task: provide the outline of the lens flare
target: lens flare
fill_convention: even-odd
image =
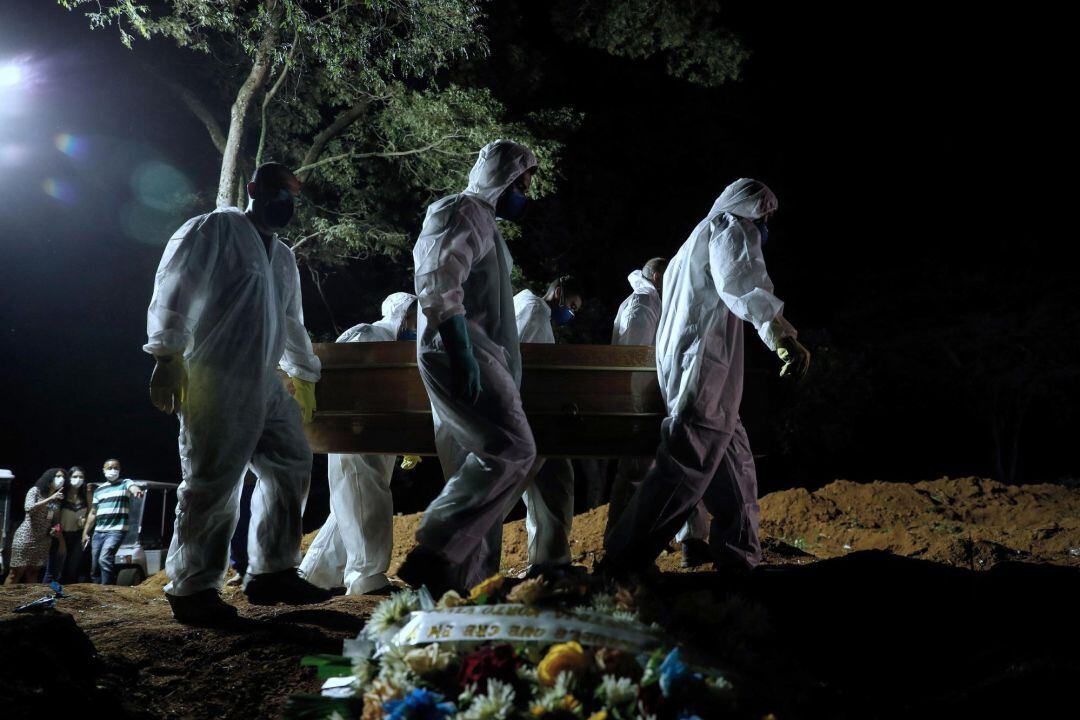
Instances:
[[[175,211],[191,201],[191,195],[194,191],[194,186],[182,172],[172,166],[160,161],[151,161],[140,164],[132,173],[130,184],[135,197],[143,204],[158,211]]]
[[[54,146],[60,151],[72,158],[80,159],[85,157],[88,145],[86,141],[70,133],[60,133],[54,137]]]
[[[69,184],[63,181],[52,178],[48,178],[42,182],[42,188],[47,195],[63,202],[70,203],[76,201],[76,196],[73,187]]]

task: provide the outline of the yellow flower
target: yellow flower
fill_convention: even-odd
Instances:
[[[522,582],[517,585],[511,590],[507,596],[508,602],[530,605],[536,604],[547,592],[547,588],[542,578],[533,578]]]
[[[437,608],[444,609],[468,605],[469,601],[463,598],[454,590],[447,590],[437,603]]]
[[[501,574],[496,574],[473,587],[470,593],[470,599],[475,601],[484,596],[489,596],[503,587],[505,579]]]
[[[587,720],[607,720],[608,715],[606,710],[603,709],[593,714]]]
[[[554,685],[560,673],[566,672],[574,676],[582,675],[588,668],[590,660],[579,643],[571,641],[566,643],[553,645],[538,666],[538,678],[542,684],[549,687]]]
[[[564,698],[562,704],[563,709],[570,712],[575,712],[581,707],[581,703],[572,695],[567,694]]]
[[[546,711],[543,705],[538,704],[531,707],[531,714],[537,717],[542,717]]]

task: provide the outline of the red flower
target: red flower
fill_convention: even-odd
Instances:
[[[520,660],[511,646],[505,644],[486,647],[462,657],[458,680],[458,684],[462,690],[473,684],[477,685],[478,690],[482,692],[486,690],[487,680],[493,678],[509,684],[515,683],[517,679],[516,671],[520,664]]]

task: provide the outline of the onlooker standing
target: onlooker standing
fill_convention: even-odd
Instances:
[[[91,550],[92,569],[91,580],[97,584],[111,585],[116,583],[116,574],[114,566],[115,555],[129,526],[130,497],[142,497],[143,492],[133,481],[120,479],[120,462],[111,458],[104,464],[103,473],[107,482],[95,489],[91,508],[82,534],[83,548],[90,542],[90,532],[93,531]]]
[[[61,528],[61,537],[55,539],[53,545],[54,551],[50,552],[49,565],[46,571],[45,583],[55,580],[65,584],[85,581],[86,576],[81,577],[84,553],[81,537],[86,523],[89,510],[85,472],[80,466],[73,466],[68,472],[68,481],[64,488],[64,496],[60,506],[59,521]]]
[[[27,493],[24,504],[25,518],[14,534],[11,557],[11,570],[4,585],[38,582],[42,569],[47,562],[51,540],[50,527],[58,512],[66,477],[65,471],[61,468],[51,468],[45,472]]]

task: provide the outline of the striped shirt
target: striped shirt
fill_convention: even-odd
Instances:
[[[95,532],[126,532],[128,528],[128,520],[130,508],[130,497],[129,489],[135,484],[130,480],[123,480],[119,483],[101,485],[95,490],[93,498],[93,508],[96,513]]]

